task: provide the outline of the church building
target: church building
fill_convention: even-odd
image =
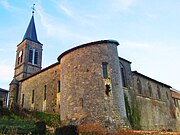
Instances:
[[[9,107],[10,108],[16,104],[23,108],[30,110],[35,110],[50,113],[59,114],[63,123],[77,125],[86,122],[95,122],[100,124],[105,127],[112,128],[128,128],[148,130],[165,130],[180,131],[180,93],[172,88],[171,86],[151,78],[136,71],[131,71],[131,62],[118,56],[117,48],[119,44],[116,40],[102,40],[79,45],[66,51],[58,56],[57,62],[47,67],[42,69],[42,51],[43,44],[38,40],[36,30],[33,13],[29,24],[22,41],[17,45],[15,66],[14,73],[14,77],[10,84]]]

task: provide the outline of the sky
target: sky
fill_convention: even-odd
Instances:
[[[178,90],[180,90],[180,78],[179,80],[180,70],[180,1],[178,0],[97,0],[0,0],[0,59],[1,57],[0,66],[0,88],[9,89],[9,84],[13,78],[16,52],[16,47],[22,40],[32,15],[32,5],[35,4],[36,11],[35,12],[35,22],[38,39],[43,45],[43,60],[42,67],[44,68],[56,62],[59,55],[65,51],[73,47],[86,43],[99,40],[110,39],[117,40],[120,44],[118,47],[118,52],[119,56],[132,62],[131,67],[133,71],[135,70],[149,77],[169,85]]]

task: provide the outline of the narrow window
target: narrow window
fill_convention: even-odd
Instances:
[[[33,63],[33,50],[31,48],[29,51],[29,62],[32,63]]]
[[[24,105],[24,93],[22,96],[22,108]]]
[[[121,71],[122,79],[122,83],[123,87],[126,87],[126,79],[125,75],[124,68],[121,67]]]
[[[32,105],[34,102],[34,89],[32,92]]]
[[[157,86],[157,90],[158,98],[161,99],[161,95],[159,86]]]
[[[175,97],[174,100],[175,107],[177,107],[177,103]]]
[[[39,52],[35,51],[34,62],[34,64],[38,64],[38,53]]]
[[[44,100],[46,100],[47,94],[47,86],[45,84],[44,89]]]
[[[18,64],[20,64],[20,57],[18,57]]]
[[[81,98],[79,99],[81,107],[83,108],[83,98]]]
[[[138,94],[142,94],[142,88],[140,79],[138,77],[137,82],[137,84]]]
[[[148,88],[150,97],[152,97],[153,96],[152,92],[152,88],[149,82],[148,83]]]
[[[102,64],[102,68],[104,80],[105,79],[109,78],[108,77],[107,64],[109,63],[104,62]]]
[[[58,81],[58,94],[60,91],[60,81]]]
[[[22,63],[23,53],[23,51],[21,50],[18,55],[18,64]]]
[[[21,51],[20,63],[21,62],[22,64],[23,58],[23,51]]]

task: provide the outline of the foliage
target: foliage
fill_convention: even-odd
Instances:
[[[77,127],[78,133],[81,135],[141,135],[141,133],[138,133],[132,130],[125,130],[121,129],[117,130],[109,130],[103,127],[97,123],[87,123],[82,125],[81,125]]]
[[[25,118],[20,115],[16,115],[12,110],[12,112],[7,109],[7,108],[2,108],[0,112],[0,120],[22,120]]]
[[[61,125],[60,119],[60,115],[56,114],[51,114],[43,112],[33,111],[30,112],[30,113],[35,119],[39,121],[43,121],[49,126],[53,127],[57,127]]]
[[[125,102],[127,116],[130,123],[132,127],[132,129],[138,130],[141,129],[140,124],[140,111],[139,110],[137,101],[133,98],[132,99],[131,109],[128,101],[128,96],[127,98],[126,94],[124,94]]]
[[[29,132],[34,133],[36,130],[36,126],[34,121],[32,120],[1,120],[0,123],[0,131],[5,132],[3,133],[8,133],[9,131],[12,132],[18,132],[18,134],[20,134],[31,133]]]
[[[126,110],[126,114],[131,125],[132,126],[133,125],[133,121],[131,109],[129,104],[127,95],[125,94],[124,93],[125,106]]]
[[[1,129],[0,127],[0,135],[9,134],[14,135],[18,134],[18,132],[16,128],[12,127],[8,127],[8,128]]]
[[[79,125],[77,129],[78,129],[78,133],[82,135],[105,135],[107,133],[107,129],[103,128],[102,126],[97,123],[85,123],[87,124]]]
[[[77,131],[77,127],[73,125],[67,125],[69,126],[65,126],[58,128],[56,128],[55,134],[58,135],[78,135]]]

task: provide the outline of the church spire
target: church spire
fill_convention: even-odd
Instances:
[[[36,30],[34,20],[34,15],[35,7],[34,9],[35,4],[33,4],[32,11],[33,9],[32,14],[32,16],[29,24],[25,34],[23,38],[23,40],[28,39],[33,41],[36,42],[40,43],[37,38]]]

